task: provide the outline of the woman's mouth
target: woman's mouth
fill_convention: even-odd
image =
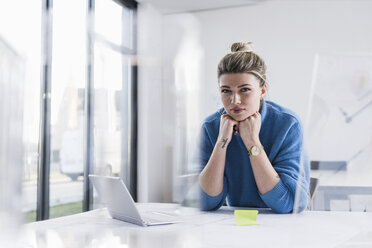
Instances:
[[[242,108],[237,107],[230,110],[235,114],[239,114],[243,112],[245,110]]]

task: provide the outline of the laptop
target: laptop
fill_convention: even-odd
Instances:
[[[94,175],[89,175],[89,177],[94,186],[97,191],[99,198],[100,196],[101,203],[105,205],[113,218],[123,221],[142,226],[147,226],[160,225],[171,224],[176,222],[175,216],[169,215],[165,213],[153,212],[145,213],[141,215],[138,210],[133,199],[124,183],[120,177],[114,177]]]

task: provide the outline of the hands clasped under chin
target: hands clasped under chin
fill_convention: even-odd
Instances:
[[[248,150],[252,145],[260,143],[259,138],[259,134],[261,126],[261,114],[257,111],[252,115],[242,121],[237,121],[227,114],[222,115],[221,118],[219,134],[219,138],[226,146],[230,143],[233,132],[234,132],[235,136],[238,132]]]

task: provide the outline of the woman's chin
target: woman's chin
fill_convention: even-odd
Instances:
[[[234,118],[236,121],[241,122],[239,121],[243,121],[247,118],[243,118],[239,117],[241,118]]]
[[[249,115],[239,114],[230,113],[229,115],[236,121],[239,121],[237,122],[243,121],[249,117]]]

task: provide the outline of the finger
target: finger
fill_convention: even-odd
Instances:
[[[224,115],[222,116],[221,117],[221,123],[231,124],[230,123],[230,117],[228,115]]]
[[[231,121],[230,120],[234,121],[234,119],[230,116],[227,114],[225,114],[221,116],[221,119],[227,120]]]
[[[238,124],[238,122],[230,116],[229,115],[225,115],[227,116],[224,116],[224,119],[228,121],[229,123],[234,125]]]

